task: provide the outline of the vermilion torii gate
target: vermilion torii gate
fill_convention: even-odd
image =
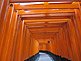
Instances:
[[[72,60],[73,61],[81,61],[81,46],[80,42],[81,38],[81,16],[80,18],[81,9],[80,2],[65,3],[57,4],[48,4],[48,2],[44,2],[44,4],[40,4],[36,5],[37,4],[31,5],[25,5],[23,6],[19,4],[11,3],[10,2],[12,1],[6,0],[2,0],[0,6],[0,61],[22,61],[27,58],[30,57],[39,51],[39,49],[38,48],[47,50],[51,51],[51,52],[62,56]],[[49,45],[48,41],[49,39],[51,43]],[[30,12],[26,12],[27,9]],[[47,32],[45,35],[44,32]],[[43,36],[47,36],[44,38],[43,37]],[[43,39],[44,40],[46,41],[44,43]],[[40,41],[41,39],[42,41],[42,42]],[[18,3],[18,0],[17,1]],[[39,27],[36,27],[37,26]],[[61,41],[58,41],[59,40]]]

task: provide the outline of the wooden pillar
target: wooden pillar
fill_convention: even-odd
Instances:
[[[73,55],[73,61],[80,61],[80,56],[77,44],[76,44],[78,40],[77,37],[75,29],[73,24],[73,20],[69,20],[68,23],[68,30],[70,38],[72,51]]]
[[[12,19],[11,22],[12,20],[11,25],[11,29],[10,27],[11,33],[8,46],[7,53],[8,51],[6,59],[8,61],[12,61],[9,59],[13,58],[11,57],[13,48],[14,40],[15,33],[16,31],[17,19],[18,14],[16,10],[15,12],[14,10]]]
[[[0,0],[1,5],[0,6],[0,41],[1,39],[0,44],[2,41],[2,39],[4,35],[4,30],[5,32],[4,27],[4,23],[6,19],[7,11],[8,11],[7,8],[8,10],[9,0],[2,0],[1,2]]]
[[[37,40],[32,38],[31,38],[30,42],[31,41],[30,43],[30,47],[29,54],[30,52],[29,57],[30,57],[34,55],[39,52],[39,44]]]
[[[21,20],[20,25],[21,23],[20,27],[21,25],[20,32],[19,38],[20,37],[18,41],[20,42],[19,49],[19,57],[18,61],[23,61],[22,58],[23,46],[23,38],[24,34],[23,36],[24,26],[24,21]]]
[[[52,53],[56,54],[57,53],[56,49],[57,51],[57,47],[55,41],[56,43],[56,36],[55,38],[56,34],[57,33],[54,33],[52,39],[51,38],[52,42],[51,40],[52,46],[53,53],[52,51]]]
[[[81,10],[80,12],[81,7],[80,9],[75,9],[75,17],[74,15],[75,19],[74,17],[74,23],[77,35],[78,39],[78,41],[77,41],[80,52],[80,56],[81,54],[81,43],[80,45],[81,39]]]
[[[1,12],[1,11],[3,5],[3,1],[5,0],[1,0],[0,3],[0,14]]]
[[[23,45],[23,53],[22,57],[23,55],[23,60],[30,58],[29,57],[30,52],[29,54],[30,50],[30,43],[31,37],[30,36],[30,32],[26,25],[25,24],[24,32],[24,36],[23,39],[24,37],[23,42],[24,40]]]
[[[21,61],[24,61],[25,59],[28,59],[33,54],[30,55],[31,52],[33,53],[33,49],[31,50],[31,47],[32,45],[31,45],[31,36],[30,36],[31,34],[30,34],[30,30],[28,29],[27,25],[24,23],[24,30],[23,30],[23,41],[22,44],[23,46],[22,46]],[[33,43],[33,44],[35,44]],[[35,50],[36,51],[36,49]],[[31,50],[31,51],[30,50]]]
[[[4,31],[5,33],[5,26],[6,18],[5,20],[6,16],[9,12],[7,14],[5,13],[9,10],[7,10],[9,5],[7,4],[9,4],[9,0],[1,0],[0,3],[1,3],[0,6],[0,55],[1,55],[2,46],[3,42],[2,44],[3,40],[3,38],[5,34]],[[1,58],[2,57],[0,57],[0,58]]]
[[[73,53],[71,46],[70,38],[67,26],[67,24],[66,22],[63,26],[63,32],[65,36],[65,40],[66,44],[64,44],[68,47],[66,47],[68,52],[68,57],[66,57],[70,60],[73,60],[73,55],[72,51]]]
[[[2,58],[5,54],[6,56],[5,52],[6,54],[5,49],[7,47],[6,45],[7,43],[7,38],[9,33],[7,32],[11,31],[9,29],[11,22],[13,12],[14,8],[12,4],[11,4],[8,10],[4,24],[4,27],[3,32],[4,32],[2,36],[4,37],[1,38],[0,45],[0,57],[2,61],[3,61],[4,58]],[[1,35],[1,34],[0,33],[0,35]],[[5,46],[6,46],[6,47],[5,47]]]
[[[57,38],[56,42],[57,44],[57,48],[58,54],[56,55],[63,56],[64,56],[63,51],[62,40],[63,42],[63,36],[61,32],[63,31],[61,29],[63,28],[59,28],[59,32],[57,34]]]
[[[14,61],[14,57],[15,57],[17,44],[17,40],[19,29],[19,22],[21,21],[17,20],[19,19],[19,14],[17,17],[16,29],[15,30],[15,35],[13,40],[14,42],[13,43],[13,47],[11,57],[10,61]]]
[[[52,44],[53,52],[54,54],[59,55],[59,51],[58,48],[59,50],[58,43],[58,33],[56,33],[54,34],[52,39],[54,40],[52,42],[53,46]]]
[[[21,57],[22,53],[23,41],[23,33],[24,25],[24,21],[23,21],[20,19],[18,20],[19,22],[17,33],[15,46],[14,54],[13,61],[22,61],[21,58],[22,60],[22,55]]]
[[[16,29],[15,31],[16,27],[17,21],[17,11],[14,11],[12,15],[12,20],[11,18],[10,22],[6,36],[5,42],[3,43],[5,43],[4,48],[2,51],[3,51],[2,54],[3,52],[2,57],[2,61],[10,61],[12,53],[13,46],[15,33]]]

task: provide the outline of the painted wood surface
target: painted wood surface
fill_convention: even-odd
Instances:
[[[46,50],[51,52],[55,54],[69,59],[73,61],[81,61],[81,43],[80,45],[81,39],[81,19],[80,15],[81,11],[81,7],[79,2],[75,2],[70,4],[46,4],[45,2],[45,5],[28,5],[22,6],[18,4],[12,4],[5,0],[1,3],[4,4],[4,8],[3,5],[0,5],[0,7],[2,7],[0,11],[0,61],[23,61],[28,58],[35,54],[40,50]],[[30,12],[25,12],[25,9],[28,9],[29,11]],[[59,9],[54,9],[57,8]],[[43,10],[40,10],[41,9]]]

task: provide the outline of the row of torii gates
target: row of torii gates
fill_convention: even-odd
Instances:
[[[3,1],[0,1],[1,5],[0,3],[0,61],[22,61],[27,58],[28,58],[35,54],[40,50],[46,50],[51,52],[55,54],[60,56],[65,57],[72,60],[73,61],[81,61],[81,42],[80,44],[81,40],[81,2],[62,3],[52,3],[44,2],[43,4],[39,4],[21,5],[20,3],[16,3],[13,1],[14,3],[8,1],[10,0],[2,0]]]

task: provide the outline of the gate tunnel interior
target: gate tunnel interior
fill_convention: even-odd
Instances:
[[[45,51],[49,51],[47,52],[53,53],[53,56],[57,56],[63,58],[63,57],[69,59],[67,60],[77,61],[81,61],[81,2],[53,2],[54,0],[51,1],[39,0],[38,1],[43,1],[38,3],[37,0],[29,0],[1,0],[0,3],[0,61],[23,61],[28,58],[36,55],[36,54],[40,55],[39,57],[39,59],[40,57],[39,61],[43,59],[40,58],[41,56],[42,55],[43,55],[47,57],[52,60],[51,58],[54,58],[49,54],[44,52],[44,53],[39,52],[40,50]],[[55,60],[57,58],[53,59]],[[31,1],[36,1],[34,2]],[[34,57],[33,59],[35,59]],[[38,58],[37,59],[38,61]]]

